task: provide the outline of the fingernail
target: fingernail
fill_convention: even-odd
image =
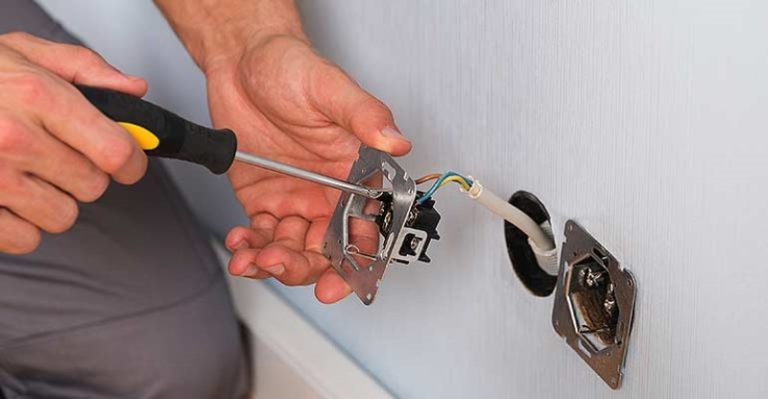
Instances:
[[[248,268],[239,276],[246,277],[253,277],[261,270],[254,264],[249,264]]]
[[[285,271],[285,268],[283,264],[277,264],[279,265],[275,265],[263,268],[263,270],[267,271],[269,273],[274,276],[278,276],[282,275]]]
[[[238,242],[233,246],[234,250],[239,250],[248,248],[249,246],[246,240],[244,239]]]
[[[410,140],[409,140],[403,136],[400,132],[395,129],[391,127],[387,127],[383,129],[382,128],[381,133],[384,137],[397,139],[402,140],[404,140],[410,142]]]

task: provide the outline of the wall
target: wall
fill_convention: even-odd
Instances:
[[[364,308],[352,301],[330,309],[313,304],[308,295],[293,295],[303,309],[396,392],[408,397],[650,397],[762,397],[768,394],[768,362],[758,344],[768,331],[768,305],[758,295],[768,274],[751,252],[766,247],[761,227],[768,222],[766,178],[768,171],[766,128],[768,51],[765,45],[767,3],[756,1],[647,0],[639,1],[397,1],[303,2],[309,28],[318,46],[392,106],[402,127],[415,140],[416,149],[406,163],[414,174],[453,167],[476,176],[503,193],[525,188],[539,195],[553,214],[559,232],[567,218],[577,219],[633,270],[639,284],[638,303],[624,386],[620,392],[610,392],[553,332],[550,325],[551,299],[535,299],[525,292],[508,268],[500,223],[456,193],[442,192],[437,202],[445,218],[432,264],[390,270],[373,308]]]
[[[473,175],[503,194],[524,188],[537,194],[549,208],[558,233],[569,217],[579,221],[634,272],[639,288],[634,328],[623,389],[611,392],[551,330],[551,298],[536,299],[525,291],[508,266],[500,222],[451,189],[438,194],[442,239],[430,250],[434,262],[390,269],[374,306],[365,308],[353,298],[331,307],[315,304],[309,288],[277,289],[399,396],[418,398],[517,397],[636,398],[763,397],[768,395],[767,362],[760,339],[768,334],[768,306],[760,295],[768,273],[756,259],[765,245],[761,227],[768,222],[766,111],[768,100],[767,2],[740,0],[635,0],[605,1],[529,0],[355,1],[301,1],[309,32],[319,49],[394,108],[400,127],[414,140],[415,150],[404,162],[413,175],[451,168]],[[142,2],[88,2],[94,13],[114,18],[95,18],[70,2],[46,2],[74,23],[98,49],[129,72],[148,74],[156,99],[204,122],[201,81],[156,15]],[[224,207],[225,190],[196,183],[202,175],[185,169],[180,173],[200,213],[220,232],[240,218],[236,206]],[[146,29],[130,31],[141,20]]]

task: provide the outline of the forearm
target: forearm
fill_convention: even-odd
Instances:
[[[215,66],[221,61],[237,55],[242,51],[244,45],[251,40],[274,35],[291,35],[303,40],[307,40],[302,28],[299,15],[293,0],[154,0],[198,66],[204,71]]]

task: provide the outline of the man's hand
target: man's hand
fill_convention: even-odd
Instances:
[[[390,111],[385,105],[364,91],[340,69],[317,55],[310,47],[302,29],[297,10],[291,0],[219,0],[193,1],[155,0],[207,78],[209,107],[215,127],[235,130],[241,150],[345,180],[361,143],[397,155],[402,155],[410,151],[411,143],[398,133]],[[322,254],[322,241],[340,192],[326,187],[236,163],[229,174],[235,192],[251,221],[251,227],[235,227],[226,238],[227,247],[234,252],[228,270],[235,275],[256,278],[275,277],[286,285],[315,284],[315,295],[325,304],[338,301],[351,291]]]
[[[391,113],[386,106],[365,92],[339,69],[314,53],[304,41],[288,36],[275,35],[255,40],[238,59],[208,70],[209,103],[214,124],[237,131],[241,149],[289,164],[345,180],[361,143],[401,156],[410,150],[410,143],[397,132]],[[251,221],[251,228],[234,228],[228,236],[225,244],[235,252],[228,267],[232,274],[256,278],[273,276],[286,285],[316,284],[315,292],[318,299],[326,303],[335,302],[348,294],[351,290],[329,265],[328,261],[322,254],[322,241],[340,193],[336,190],[249,166],[236,164],[228,174],[237,195]]]
[[[134,183],[143,176],[147,163],[145,155],[125,132],[86,101],[71,83],[104,87],[140,96],[146,92],[146,83],[141,79],[127,76],[114,69],[95,53],[82,47],[52,43],[22,33],[0,34],[0,252],[15,254],[29,253],[36,248],[40,240],[40,230],[59,234],[73,225],[78,213],[77,201],[88,202],[98,199],[108,186],[110,174],[116,181],[127,184]]]

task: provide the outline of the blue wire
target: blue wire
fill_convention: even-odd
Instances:
[[[457,176],[461,178],[467,182],[470,186],[473,184],[472,180],[452,171],[447,171],[441,175],[429,189],[417,200],[417,204],[421,205],[429,199],[437,190],[446,178],[453,176]]]

